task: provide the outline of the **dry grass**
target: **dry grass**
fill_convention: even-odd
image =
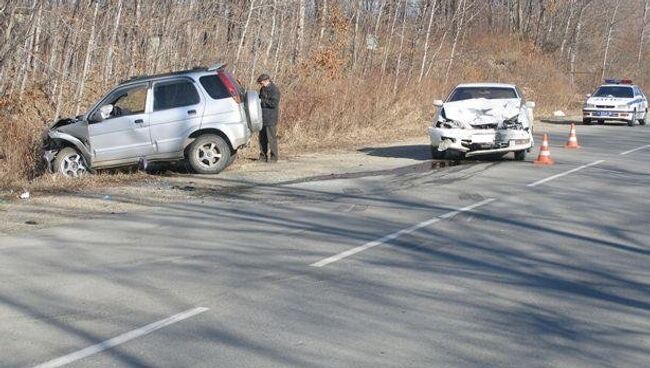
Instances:
[[[345,71],[341,51],[327,49],[318,51],[298,69],[295,75],[285,77],[277,82],[283,93],[281,120],[279,130],[282,154],[287,155],[329,149],[339,149],[422,136],[434,113],[432,101],[437,98],[444,98],[453,84],[472,81],[494,81],[516,83],[523,89],[529,99],[537,103],[537,117],[559,109],[569,112],[577,110],[579,98],[571,87],[566,77],[551,58],[542,55],[527,42],[496,36],[485,36],[470,37],[464,47],[463,58],[456,61],[447,87],[442,81],[447,60],[441,59],[432,71],[433,76],[421,84],[415,83],[414,78],[400,77],[394,94],[392,88],[395,78],[394,74],[368,73],[363,77]],[[36,86],[21,100],[0,100],[0,190],[69,191],[101,188],[145,179],[147,175],[122,173],[98,175],[77,180],[68,180],[43,174],[43,168],[40,162],[42,136],[45,123],[53,113],[50,100]],[[88,96],[99,96],[99,89],[93,82],[83,100],[90,101]],[[246,152],[254,155],[257,149],[254,143]]]

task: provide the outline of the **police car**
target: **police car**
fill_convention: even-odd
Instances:
[[[592,95],[587,95],[587,100],[583,108],[583,123],[587,125],[597,121],[600,124],[604,124],[605,120],[610,120],[627,122],[629,126],[633,126],[636,121],[645,126],[648,109],[648,102],[646,97],[639,87],[633,84],[631,80],[605,80],[605,83],[598,88]]]

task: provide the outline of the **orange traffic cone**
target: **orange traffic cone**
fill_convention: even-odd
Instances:
[[[565,144],[565,148],[572,149],[578,149],[582,147],[579,144],[577,139],[575,126],[572,122],[571,127],[570,134],[568,142]]]
[[[546,165],[552,165],[556,162],[550,157],[550,153],[548,139],[548,135],[544,133],[544,136],[540,151],[538,158],[534,161],[535,164]]]

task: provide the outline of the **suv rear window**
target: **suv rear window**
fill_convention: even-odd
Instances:
[[[201,84],[211,98],[217,100],[231,97],[230,93],[223,84],[216,74],[199,77],[199,80]]]
[[[154,90],[154,111],[169,109],[179,107],[194,105],[200,103],[200,98],[196,89],[192,83],[188,81],[183,80],[179,81],[164,82],[155,85]]]

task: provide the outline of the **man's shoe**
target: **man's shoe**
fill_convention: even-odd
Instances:
[[[268,159],[266,155],[260,154],[259,158],[259,162],[260,161],[268,162]]]
[[[267,161],[271,163],[276,163],[278,162],[278,158],[276,157],[272,157]]]

